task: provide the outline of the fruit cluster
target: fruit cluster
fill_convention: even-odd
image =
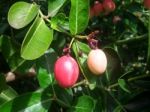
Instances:
[[[90,18],[92,18],[94,16],[98,16],[102,13],[107,14],[105,15],[109,14],[109,13],[114,11],[116,7],[116,6],[113,0],[104,0],[102,3],[98,1],[95,1],[93,7],[90,8]]]
[[[58,59],[55,64],[54,68],[54,72],[55,78],[59,85],[64,88],[72,87],[77,81],[79,76],[79,67],[75,59],[70,56],[70,54],[67,54],[63,56]],[[97,48],[98,49],[94,49],[89,52],[87,60],[87,64],[89,68],[89,69],[93,74],[98,75],[103,74],[105,72],[107,65],[107,59],[105,54],[102,50]]]

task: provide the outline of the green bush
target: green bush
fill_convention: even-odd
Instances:
[[[0,112],[80,112],[150,112],[150,70],[150,10],[144,7],[143,0],[106,0],[114,3],[111,10],[105,7],[99,9],[94,7],[96,3],[103,3],[105,0],[93,1],[95,0],[28,0],[24,1],[16,0],[1,0],[0,3],[0,79]],[[80,70],[79,76],[77,82],[72,86],[68,88],[62,88],[58,83],[54,76],[54,66],[57,59],[62,56],[70,54],[77,62]],[[107,58],[107,69],[102,75],[94,75],[89,69],[87,65],[87,58],[90,51],[96,48],[102,49],[105,53]]]

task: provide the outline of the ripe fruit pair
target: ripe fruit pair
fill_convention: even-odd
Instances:
[[[55,77],[58,83],[61,87],[67,88],[73,86],[76,82],[79,76],[79,68],[77,63],[70,55],[66,55],[64,56],[63,56],[58,59],[55,64],[54,71]],[[102,74],[106,69],[107,64],[107,60],[105,55],[103,51],[99,49],[95,49],[97,50],[91,50],[88,56],[87,61],[88,66],[92,73],[93,72],[95,74]]]
[[[103,13],[107,14],[115,10],[115,6],[116,7],[114,2],[111,0],[104,0],[103,3],[98,2],[100,1],[96,1],[95,0],[94,5],[95,6],[91,7],[90,12],[90,17],[97,16],[99,16],[100,13],[105,12]]]

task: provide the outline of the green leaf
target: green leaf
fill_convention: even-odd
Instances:
[[[52,74],[48,74],[47,70],[45,69],[39,68],[38,75],[37,76],[39,83],[40,87],[45,88],[47,87],[52,83],[53,79]]]
[[[69,25],[71,34],[75,35],[80,33],[84,31],[88,24],[89,16],[89,0],[71,0],[71,8],[69,18]]]
[[[48,15],[52,16],[51,17],[55,16],[61,7],[62,7],[66,0],[48,0]]]
[[[73,105],[71,110],[69,111],[71,112],[93,112],[95,107],[95,102],[93,98],[89,96],[83,95],[85,96],[80,96],[77,100],[77,102],[74,107]]]
[[[13,99],[18,96],[18,95],[15,90],[11,88],[11,87],[7,85],[2,85],[4,86],[3,89],[0,94],[0,104],[2,104]]]
[[[73,99],[73,94],[72,89],[66,89],[62,88],[57,85],[55,85],[54,88],[57,99],[56,100],[61,106],[66,107],[71,107],[71,106]]]
[[[81,42],[77,41],[75,41],[72,46],[73,50],[73,52],[74,52],[78,63],[82,73],[85,79],[86,78],[87,79],[89,83],[89,87],[91,90],[95,88],[96,86],[96,82],[98,78],[93,74],[92,74],[88,68],[87,63],[87,58],[89,51],[90,53],[90,48],[88,47],[89,46]],[[79,54],[81,51],[81,57]]]
[[[15,112],[34,112],[32,111],[41,112],[47,112],[49,107],[50,107],[52,100],[52,98],[45,93],[43,92],[44,93],[40,92],[34,92],[32,93],[28,93],[15,98],[14,99],[7,102],[0,106],[0,108],[1,112],[12,112],[10,111]]]
[[[125,91],[129,93],[131,93],[127,84],[124,79],[118,79],[118,83],[121,88]]]
[[[36,4],[32,4],[24,2],[16,2],[16,3],[12,5],[8,13],[8,21],[10,25],[14,28],[19,29],[25,27],[27,25],[34,19],[38,12],[38,6]]]
[[[79,47],[80,50],[86,54],[88,54],[90,52],[91,48],[86,44],[79,41],[77,41],[77,43]]]
[[[38,17],[34,22],[33,24],[27,33],[24,40],[23,39],[23,43],[21,47],[21,57],[27,60],[32,60],[37,58],[44,54],[45,51],[47,50],[53,39],[53,30],[49,29],[46,25],[43,19]]]
[[[62,13],[59,14],[55,16],[51,19],[51,28],[52,28],[60,32],[63,32],[63,30],[69,30],[69,21],[67,17]]]

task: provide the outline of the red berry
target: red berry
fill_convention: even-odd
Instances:
[[[116,7],[115,3],[111,0],[104,0],[103,3],[104,11],[105,9],[106,13],[114,11]]]
[[[107,59],[105,53],[100,49],[94,49],[96,50],[91,50],[88,56],[87,60],[87,64],[91,72],[95,74],[95,75],[99,75],[105,72],[107,65]]]
[[[67,55],[65,56],[63,56],[58,59],[55,64],[54,71],[55,78],[60,86],[66,88],[73,86],[76,82],[78,78],[79,74],[79,68],[77,63],[71,56]]]
[[[150,0],[144,0],[144,7],[148,9],[150,9]]]
[[[99,16],[99,14],[103,12],[103,6],[99,1],[95,1],[93,8],[94,10],[94,14],[95,16]]]

